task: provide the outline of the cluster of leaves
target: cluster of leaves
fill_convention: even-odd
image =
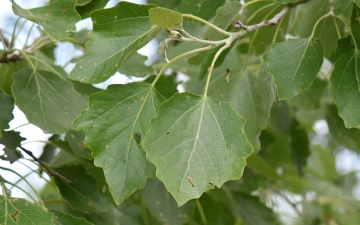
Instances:
[[[28,154],[40,167],[34,172],[47,181],[45,188],[34,196],[17,183],[12,183],[1,176],[0,224],[179,224],[291,224],[355,224],[360,218],[358,201],[351,193],[357,183],[355,173],[339,174],[335,169],[335,152],[345,148],[355,152],[359,152],[360,102],[360,0],[245,0],[242,5],[239,1],[174,0],[170,1],[149,0],[147,6],[122,1],[112,8],[104,9],[107,0],[50,0],[44,7],[24,9],[11,0],[14,14],[38,24],[44,33],[30,45],[27,40],[22,48],[15,47],[19,31],[16,21],[13,33],[0,32],[0,40],[3,46],[0,55],[0,141],[5,147],[0,160],[12,163],[22,163],[24,153]],[[53,136],[49,139],[40,158],[34,156],[20,145],[25,140],[18,131],[8,130],[15,104],[30,122]],[[77,63],[69,74],[62,67],[55,65],[54,42],[68,42],[85,53],[70,60]],[[158,57],[151,66],[145,65],[147,58],[136,52],[152,40],[160,40],[159,51],[164,58]],[[141,82],[111,85],[102,91],[92,85],[103,82],[118,72],[127,76],[141,78]],[[76,22],[89,17],[92,21],[93,30],[74,32]],[[329,134],[317,135],[312,126],[321,119],[328,123]],[[27,194],[32,203],[11,196],[11,188],[17,188]],[[32,187],[31,183],[17,171],[0,166],[0,171],[8,170]],[[288,212],[281,212],[280,198],[291,208]],[[294,212],[296,218],[290,219],[284,214]],[[53,176],[50,181],[43,177],[43,172]],[[178,94],[177,86],[186,91]]]

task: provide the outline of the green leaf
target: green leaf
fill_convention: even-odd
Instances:
[[[50,36],[53,41],[58,41],[70,35],[67,31],[76,30],[75,23],[79,21],[80,17],[75,9],[76,1],[72,0],[52,0],[46,5],[42,7],[30,9],[23,9],[16,4],[14,0],[10,0],[12,4],[12,8],[14,13],[19,16],[35,22],[42,26],[45,32]]]
[[[87,98],[74,90],[73,85],[69,82],[48,71],[36,70],[26,68],[21,71],[14,74],[13,78],[14,82],[12,86],[12,90],[16,104],[25,114],[28,120],[35,125],[39,127],[46,133],[63,133],[71,128],[72,121],[87,105]]]
[[[20,132],[10,131],[1,131],[0,140],[0,144],[2,144],[5,146],[4,149],[5,153],[7,157],[6,160],[10,161],[10,163],[12,163],[23,157],[21,153],[18,149],[16,148],[20,146],[22,141],[26,140],[27,139],[20,136]]]
[[[296,2],[299,0],[274,0],[278,3],[281,4],[287,4]]]
[[[306,164],[307,158],[310,154],[308,135],[308,134],[295,119],[294,119],[292,123],[291,132],[290,130],[291,140],[291,159],[295,166],[300,176],[304,175],[303,174],[303,168]]]
[[[341,56],[339,60],[335,64],[330,79],[330,95],[333,100],[337,106],[339,110],[339,114],[343,119],[347,128],[357,127],[358,129],[360,126],[360,114],[357,112],[360,111],[360,95],[357,78],[357,70],[356,66],[357,64],[359,69],[360,60],[359,59],[360,55],[354,50],[350,52]]]
[[[12,95],[11,90],[11,86],[13,82],[13,81],[12,77],[13,73],[17,72],[21,70],[27,65],[26,61],[22,60],[22,61],[13,62],[5,63],[1,63],[0,66],[0,89],[1,89],[5,92],[10,95]]]
[[[203,19],[208,20],[215,16],[216,10],[225,3],[225,0],[219,0],[215,1],[207,0],[182,0],[180,4],[175,10],[181,13],[191,14],[202,18]]]
[[[354,50],[354,45],[352,43],[352,38],[353,37],[349,36],[346,38],[340,39],[337,44],[335,52],[335,57],[337,62],[339,60],[341,56]]]
[[[149,210],[152,215],[160,222],[165,225],[169,224],[174,225],[183,225],[188,221],[193,209],[193,204],[189,203],[182,206],[183,207],[178,207],[175,200],[169,193],[166,189],[164,185],[157,179],[149,179],[146,185],[142,190],[142,194],[145,205]]]
[[[350,5],[352,2],[352,0],[339,0],[335,3],[334,8],[334,10],[333,11],[335,15],[339,15],[343,14]]]
[[[342,146],[349,149],[360,152],[360,130],[355,128],[349,129],[345,128],[344,122],[338,115],[338,110],[336,106],[334,105],[328,105],[325,112],[326,118],[327,123],[329,128],[329,131],[332,137],[331,141],[332,140],[336,146]]]
[[[54,215],[53,221],[55,225],[90,225],[93,224],[88,222],[83,218],[74,217],[73,215],[64,213],[64,212],[59,211],[55,210],[48,211]]]
[[[129,76],[143,77],[154,72],[154,71],[151,66],[149,66],[145,65],[145,62],[148,58],[145,56],[136,53],[130,57],[119,69],[118,71],[123,74]]]
[[[83,5],[78,5],[76,6],[76,10],[81,17],[81,19],[84,19],[89,17],[91,13],[91,12],[104,8],[109,1],[110,0],[91,0],[91,2],[87,4]]]
[[[10,96],[0,89],[0,131],[9,128],[9,124],[8,124],[14,117],[12,113],[12,112],[14,108],[14,99]],[[2,136],[0,132],[0,139],[1,137]]]
[[[150,4],[154,4],[160,7],[167,8],[171,9],[179,5],[181,1],[182,0],[169,0],[165,1],[161,0],[148,0],[147,2]]]
[[[354,38],[354,39],[356,43],[357,48],[360,49],[360,8],[355,5],[354,5],[352,14],[351,19],[351,33],[353,34]],[[360,79],[360,77],[357,78]]]
[[[324,97],[324,93],[327,86],[328,82],[318,78],[314,80],[314,81],[310,88],[309,88],[298,95],[291,99],[290,103],[294,106],[303,110],[309,110],[316,109],[320,107],[320,100]]]
[[[209,88],[209,96],[216,99],[230,103],[238,113],[244,117],[246,121],[244,129],[247,137],[256,152],[260,150],[259,136],[261,131],[266,128],[268,119],[270,114],[270,109],[275,99],[275,91],[272,82],[272,78],[270,74],[266,73],[264,62],[260,67],[259,71],[255,74],[247,70],[243,72],[236,63],[234,66],[231,62],[229,69],[232,71],[228,73],[225,71],[213,80],[211,82]],[[233,61],[238,60],[235,58],[226,58],[226,61]]]
[[[246,163],[245,159],[250,155],[253,150],[243,131],[244,119],[232,109],[229,104],[217,101],[205,96],[197,96],[186,92],[176,95],[161,105],[159,112],[152,122],[151,130],[147,133],[143,143],[148,158],[157,168],[156,175],[161,180],[180,206],[184,204],[189,200],[193,198],[197,198],[204,192],[215,187],[219,187],[228,180],[234,180],[240,178]]]
[[[255,172],[265,176],[268,177],[275,179],[279,179],[281,177],[277,174],[276,170],[267,165],[265,161],[260,156],[252,154],[251,156],[247,158],[247,167],[248,167],[255,171]]]
[[[278,96],[280,100],[290,98],[309,88],[320,69],[323,61],[324,53],[324,47],[321,40],[315,39],[301,38],[303,39],[290,39],[282,43],[274,44],[267,54],[264,55],[264,59],[267,64],[267,71],[274,76],[274,82],[277,86]]]
[[[48,143],[44,146],[41,156],[39,158],[42,162],[49,163],[51,162],[56,154],[56,152],[57,148],[55,146]],[[48,142],[57,140],[61,138],[61,136],[57,134],[53,135],[47,140],[50,141]]]
[[[93,1],[91,0],[76,0],[76,5],[79,6],[79,5],[82,6],[90,3],[91,2]]]
[[[159,7],[154,7],[156,8],[151,8],[149,11],[150,21],[151,23],[160,27],[161,27],[172,29],[182,29],[183,18],[181,13],[176,12],[168,9]]]
[[[73,209],[83,212],[90,213],[105,212],[109,210],[113,207],[111,203],[102,195],[96,190],[96,180],[91,177],[92,176],[87,175],[85,169],[81,166],[66,166],[58,168],[54,168],[54,170],[73,182],[72,184],[69,184],[60,178],[56,176],[54,178],[62,196],[68,203]]]
[[[9,198],[5,196],[0,195],[0,224],[6,225],[25,224],[48,225],[54,224],[53,219],[53,215],[49,212],[45,211],[44,209],[37,205],[30,203],[23,199],[19,198]]]
[[[146,159],[144,151],[138,143],[136,137],[143,137],[150,128],[150,120],[156,115],[159,105],[165,99],[152,88],[150,84],[140,83],[130,83],[125,85],[111,85],[104,91],[91,95],[89,101],[89,107],[80,114],[74,122],[74,129],[86,132],[85,144],[92,149],[92,154],[95,160],[94,162],[96,166],[103,168],[107,182],[116,203],[118,204],[131,195],[135,190],[145,186],[146,180],[154,175],[154,166]]]
[[[91,154],[91,149],[86,146],[84,142],[85,136],[86,135],[82,132],[71,130],[66,132],[66,140],[69,144],[69,145],[76,156],[81,157],[79,158],[91,159],[93,158]]]
[[[170,76],[164,76],[162,75],[158,80],[155,85],[155,89],[166,99],[168,99],[178,92],[177,89],[178,84],[174,82],[176,81],[175,80],[174,76],[168,75]],[[155,76],[150,76],[143,82],[151,84],[154,80],[157,77]]]
[[[354,0],[354,2],[359,8],[360,6],[360,0]]]
[[[265,206],[264,204],[259,201],[259,198],[245,193],[239,192],[234,192],[233,194],[241,209],[240,214],[245,224],[264,225],[271,225],[280,224],[275,217],[275,216],[271,209]]]
[[[98,10],[92,13],[91,17],[93,21],[93,30],[89,33],[91,40],[86,45],[87,49],[84,55],[80,57],[75,67],[69,74],[69,78],[78,80],[84,83],[99,83],[105,81],[114,74],[129,57],[146,44],[160,31],[160,28],[152,28],[149,17],[149,9],[156,7],[153,5],[140,5],[127,2],[121,2],[114,7],[109,9]]]

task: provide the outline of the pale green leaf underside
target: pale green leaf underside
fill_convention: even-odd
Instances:
[[[19,72],[13,74],[13,79],[12,92],[17,106],[23,111],[30,122],[39,127],[46,133],[63,133],[71,128],[72,121],[87,105],[87,98],[74,90],[73,86],[70,82],[66,81],[54,74],[47,71],[29,69],[28,67]]]
[[[165,8],[157,7],[149,10],[149,14],[151,23],[160,27],[162,27],[172,29],[182,29],[182,25],[183,19],[182,14],[179,13]]]
[[[42,7],[30,9],[23,9],[14,2],[14,0],[11,1],[13,5],[12,7],[15,14],[21,17],[34,21],[43,27],[44,31],[50,36],[53,41],[58,41],[70,35],[67,31],[73,30],[72,31],[76,30],[75,23],[81,19],[79,14],[75,10],[76,1],[72,0],[56,0],[50,1],[50,3]]]
[[[159,105],[165,99],[152,88],[150,84],[142,83],[130,83],[125,85],[111,85],[104,91],[91,95],[89,102],[90,106],[79,115],[74,122],[74,128],[78,130],[82,130],[86,132],[85,144],[92,149],[92,154],[95,160],[94,162],[96,166],[103,168],[107,182],[116,203],[120,203],[138,189],[145,185],[147,178],[154,176],[154,166],[146,160],[145,153],[138,143],[150,127],[150,120],[156,115]]]
[[[43,210],[40,206],[30,203],[23,199],[15,198],[17,199],[11,198],[6,198],[0,194],[0,224],[5,225],[14,225],[18,224],[20,225],[25,224],[48,225],[54,224],[52,220],[53,220],[53,215],[50,213]]]
[[[86,83],[99,83],[104,81],[113,75],[126,60],[140,48],[149,42],[160,30],[160,28],[152,28],[149,17],[149,10],[156,5],[140,5],[127,2],[121,2],[112,8],[95,11],[90,15],[93,21],[93,30],[89,33],[91,40],[86,45],[86,52],[78,61],[76,65],[69,75],[69,78]]]
[[[335,63],[333,72],[332,72],[330,80],[330,95],[336,104],[339,110],[339,114],[343,119],[347,128],[355,127],[360,128],[360,92],[358,88],[357,73],[357,68],[360,68],[360,55],[354,50],[341,56],[339,60]]]
[[[302,38],[300,39],[290,39],[282,43],[274,44],[268,53],[263,57],[267,64],[267,71],[274,76],[274,82],[277,87],[278,95],[279,99],[284,99],[291,98],[310,87],[310,86],[320,70],[323,61],[324,53],[324,46],[321,40],[315,39]]]
[[[7,94],[2,90],[0,88],[0,138],[1,136],[1,130],[9,128],[9,124],[8,124],[13,118],[14,117],[12,113],[14,106],[14,100],[11,96]]]
[[[161,180],[180,206],[191,199],[200,197],[200,195],[206,191],[215,187],[220,187],[225,181],[239,179],[242,175],[243,170],[246,164],[246,159],[253,151],[252,147],[247,140],[243,130],[245,120],[238,114],[231,107],[228,103],[223,103],[204,96],[198,96],[187,92],[176,95],[161,105],[159,112],[152,122],[151,130],[147,134],[143,143],[148,159],[156,166],[156,175]]]

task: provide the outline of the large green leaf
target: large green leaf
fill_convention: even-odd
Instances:
[[[220,187],[225,181],[230,180],[239,179],[242,175],[243,170],[246,164],[246,158],[251,154],[253,150],[243,131],[244,119],[238,114],[234,110],[229,104],[217,101],[205,96],[197,96],[187,92],[176,95],[161,105],[159,112],[152,122],[151,130],[146,135],[143,144],[148,159],[155,164],[157,177],[161,180],[180,206],[193,198],[197,198],[204,192],[215,187]]]
[[[23,9],[16,4],[14,0],[10,0],[12,3],[12,8],[14,13],[19,16],[33,21],[37,23],[42,26],[45,32],[50,36],[53,41],[58,41],[70,35],[67,31],[76,30],[75,24],[80,20],[80,15],[75,11],[76,0],[52,0],[46,5],[42,7],[30,9]]]
[[[54,224],[53,219],[53,215],[49,212],[46,211],[38,205],[32,204],[23,199],[17,198],[10,198],[6,196],[0,195],[0,224],[5,225],[27,224],[46,225],[50,225]]]
[[[139,144],[142,138],[150,128],[150,120],[156,115],[159,105],[164,99],[150,84],[140,83],[130,83],[125,85],[111,85],[104,91],[91,95],[89,101],[89,107],[81,113],[74,122],[74,128],[78,130],[82,130],[86,132],[85,144],[92,149],[92,154],[95,160],[94,162],[96,166],[103,168],[107,182],[116,203],[120,203],[137,189],[141,188],[145,185],[147,178],[154,176],[154,166],[146,160],[145,153]]]
[[[360,110],[360,95],[357,78],[358,71],[357,70],[360,66],[359,52],[358,54],[356,50],[350,52],[341,56],[339,60],[335,63],[333,72],[332,72],[330,80],[330,95],[336,104],[339,110],[339,114],[343,119],[347,128],[355,127],[360,128],[360,114],[358,113]]]
[[[215,16],[215,13],[217,9],[225,3],[225,0],[215,0],[217,1],[209,0],[182,0],[180,4],[175,10],[180,12],[183,13],[192,14],[196,16],[200,17],[206,20],[210,19]]]
[[[182,29],[183,18],[181,13],[176,12],[168,9],[159,7],[156,7],[149,10],[149,14],[151,23],[160,27],[162,27],[172,29]]]
[[[63,133],[71,128],[72,121],[87,105],[87,98],[75,91],[73,85],[69,82],[48,71],[36,70],[26,68],[21,71],[14,74],[13,77],[14,82],[12,86],[12,90],[15,100],[16,105],[23,111],[30,122],[39,127],[46,133]]]
[[[90,32],[91,40],[86,45],[87,48],[85,53],[78,61],[75,67],[68,76],[71,78],[86,83],[99,83],[106,80],[113,75],[126,60],[140,48],[150,41],[160,30],[160,28],[151,26],[148,10],[156,6],[152,5],[140,5],[127,2],[121,2],[113,8],[95,11],[91,15],[93,22],[93,31]]]
[[[13,81],[12,77],[13,73],[17,72],[21,70],[27,65],[26,61],[22,60],[22,61],[13,62],[5,63],[0,63],[0,89],[1,89],[8,94],[11,95],[11,86],[13,82]]]
[[[186,204],[181,207],[178,207],[174,199],[166,189],[164,185],[157,179],[149,179],[146,185],[142,191],[144,202],[147,207],[152,215],[160,222],[164,225],[182,225],[188,221],[193,209],[194,204],[190,203]]]
[[[321,67],[324,55],[324,47],[321,40],[315,39],[301,38],[303,39],[290,39],[284,42],[278,44],[274,44],[268,53],[263,57],[267,64],[267,71],[274,76],[274,81],[277,87],[278,95],[279,99],[284,99],[291,98],[310,87]]]
[[[55,210],[51,210],[48,212],[51,212],[54,216],[53,221],[55,225],[92,225],[92,224],[88,222],[83,218],[74,217],[73,215],[67,214],[63,212]]]
[[[14,117],[12,113],[14,106],[14,99],[10,96],[0,89],[0,131],[4,129],[5,129],[9,128],[9,124],[8,124]],[[0,132],[0,138],[2,136]]]
[[[265,67],[263,64],[257,74],[255,74],[247,70],[243,72],[238,69],[238,65],[233,65],[229,68],[233,71],[229,75],[225,72],[212,81],[209,87],[209,96],[222,101],[229,102],[233,106],[236,111],[246,119],[245,128],[245,132],[248,139],[256,151],[260,150],[260,146],[259,137],[261,130],[265,129],[267,125],[267,120],[270,114],[270,109],[275,99],[275,92],[272,83],[272,76],[265,72]],[[226,76],[229,76],[228,81]]]
[[[96,180],[89,175],[87,175],[85,169],[81,166],[63,166],[65,167],[55,168],[56,171],[74,183],[70,184],[67,183],[59,177],[54,177],[57,185],[63,198],[67,201],[70,206],[74,209],[82,212],[91,213],[105,212],[109,210],[113,207],[111,203],[102,195],[96,190]]]

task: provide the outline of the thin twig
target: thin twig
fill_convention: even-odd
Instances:
[[[43,167],[47,170],[50,175],[59,177],[60,178],[69,184],[72,184],[73,182],[62,175],[58,173],[55,171],[45,163],[41,161],[41,160],[34,156],[32,152],[26,149],[21,146],[19,146],[23,151],[31,157]]]
[[[302,213],[297,207],[296,203],[295,203],[292,201],[284,194],[278,190],[274,188],[272,188],[273,192],[282,197],[287,203],[291,205],[295,212],[300,216],[302,215]]]

